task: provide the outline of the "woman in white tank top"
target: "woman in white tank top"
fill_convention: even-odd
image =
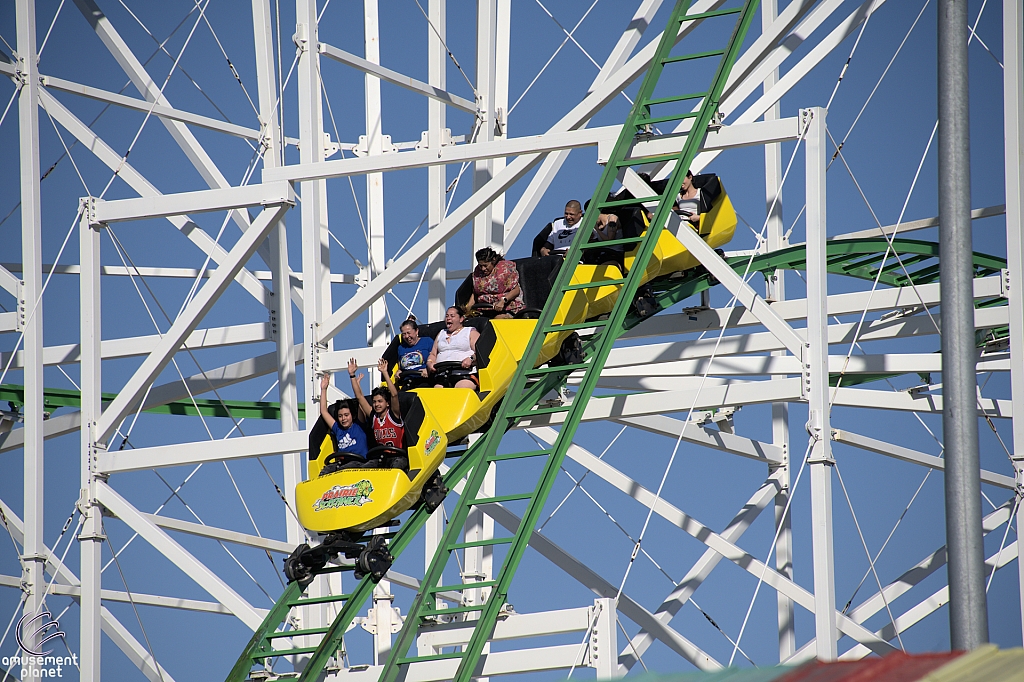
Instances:
[[[428,372],[434,373],[436,364],[446,362],[459,362],[464,369],[474,368],[476,363],[475,348],[479,333],[475,328],[464,326],[465,316],[459,308],[453,306],[447,310],[445,318],[446,328],[439,333],[435,340],[434,346],[427,361]],[[462,379],[454,385],[458,388],[469,388],[476,389],[479,385],[471,379]],[[444,387],[442,384],[435,387]]]

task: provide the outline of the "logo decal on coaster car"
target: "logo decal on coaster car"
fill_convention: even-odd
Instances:
[[[370,481],[365,478],[353,484],[346,486],[334,486],[323,494],[313,505],[314,511],[321,511],[338,507],[357,506],[361,507],[365,504],[373,501],[369,496],[374,489]]]
[[[440,442],[440,435],[436,430],[432,430],[425,442],[425,454],[429,456]]]

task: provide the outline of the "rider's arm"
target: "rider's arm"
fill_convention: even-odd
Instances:
[[[438,350],[438,343],[436,338],[435,338],[432,349],[428,357],[426,362],[428,373],[432,373],[435,367]]]
[[[470,347],[474,354],[470,358],[466,358],[471,361],[468,367],[464,365],[467,369],[476,365],[477,364],[476,347],[477,340],[479,339],[480,335],[476,328],[471,327],[470,336]]]
[[[354,395],[358,402],[363,422],[372,414],[372,409],[369,403],[363,394],[361,387],[362,374],[356,375],[356,371],[358,368],[358,364],[354,357],[348,361],[348,370]]]
[[[330,414],[327,408],[327,392],[330,381],[330,373],[328,372],[323,375],[321,379],[320,406],[320,413],[329,430],[333,429],[335,423],[335,419]]]
[[[378,367],[385,381],[390,393],[390,406],[392,414],[398,419],[401,420],[401,410],[398,398],[398,389],[394,384],[390,375],[387,370],[387,361],[383,358],[378,362]]]

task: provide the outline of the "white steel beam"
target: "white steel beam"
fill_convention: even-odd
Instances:
[[[251,605],[220,578],[138,510],[106,483],[98,480],[96,487],[98,501],[202,587],[206,591],[226,607],[248,627],[254,631],[258,628],[264,618]]]
[[[23,372],[24,394],[24,418],[23,489],[25,530],[21,562],[25,593],[22,612],[32,618],[41,611],[45,595],[44,490],[43,422],[44,418],[42,350],[44,346],[42,248],[42,216],[39,155],[39,81],[34,0],[16,0],[15,10],[18,58],[17,67],[21,85],[18,98],[21,241],[23,280],[18,305],[25,313],[22,342],[25,350],[26,366]],[[35,660],[21,667],[23,676],[37,677],[43,670]],[[39,637],[33,634],[28,644],[34,647]]]
[[[142,593],[103,589],[101,593],[103,600],[124,603],[150,606],[224,615],[232,615],[228,609],[219,603]],[[55,583],[49,586],[49,595],[69,596],[80,602],[82,588],[61,583]],[[13,587],[20,587],[20,577],[0,575],[0,586]],[[267,610],[257,610],[266,614]],[[80,651],[78,658],[82,659]]]
[[[272,337],[275,342],[281,433],[299,431],[296,361],[294,351],[294,331],[292,302],[290,294],[292,285],[286,225],[286,220],[280,220],[270,233],[267,252],[273,280],[273,302],[269,307]],[[276,93],[276,74],[270,1],[266,0],[252,0],[253,31],[256,60],[259,108],[262,128],[263,158],[264,168],[280,166],[283,162],[283,131],[279,124]],[[283,493],[287,505],[294,509],[294,488],[304,477],[302,453],[296,452],[285,455],[283,459]],[[298,544],[304,535],[297,519],[285,509],[284,514],[287,540],[293,545]]]
[[[326,183],[322,181],[307,181],[300,184],[302,203],[300,210],[302,243],[304,356],[305,365],[303,394],[312,398],[319,396],[317,353],[322,350],[332,350],[332,339],[315,328],[331,313],[330,256],[329,222]],[[296,24],[294,39],[297,49],[298,122],[300,134],[300,164],[323,164],[325,157],[323,119],[322,88],[320,72],[318,13],[316,0],[297,0],[295,4]],[[265,173],[276,169],[264,169]]]
[[[101,667],[101,616],[102,550],[105,539],[102,523],[102,511],[95,497],[95,468],[100,450],[95,439],[95,423],[102,410],[101,395],[102,333],[100,227],[90,225],[84,210],[79,225],[81,274],[80,278],[81,402],[82,426],[80,436],[80,463],[81,496],[79,508],[84,518],[82,530],[78,537],[80,543],[81,577],[80,621],[81,627],[80,650],[82,679],[89,682],[99,682]]]
[[[686,442],[702,445],[747,458],[764,462],[772,465],[780,463],[784,454],[783,448],[734,434],[700,427],[695,424],[663,415],[624,418],[616,421],[648,432],[675,438],[680,438]]]
[[[97,468],[100,473],[109,474],[207,462],[276,455],[298,452],[308,449],[308,440],[304,431],[266,434],[224,439],[122,450],[113,450],[100,455]]]
[[[170,361],[173,355],[228,286],[243,266],[255,252],[258,246],[283,216],[290,205],[285,204],[265,208],[246,232],[242,234],[230,252],[228,261],[219,268],[215,276],[208,281],[184,309],[166,333],[158,346],[143,362],[98,420],[97,441],[107,441],[122,420],[137,404],[142,393]]]
[[[428,78],[431,87],[444,90],[446,86],[447,49],[445,44],[447,7],[447,0],[428,0],[427,46]],[[427,258],[424,275],[428,288],[428,320],[442,320],[447,306],[446,287],[447,269],[445,244],[441,243]],[[428,206],[428,232],[435,229],[441,224],[446,212],[447,168],[443,165],[428,166],[427,200]],[[428,103],[428,123],[426,147],[439,153],[445,143],[445,137],[451,133],[446,127],[446,107],[440,102],[432,98]],[[437,524],[434,520],[427,524]]]
[[[220,211],[238,207],[263,206],[295,202],[295,196],[288,182],[274,182],[255,185],[249,185],[219,189],[204,190],[109,201],[94,198],[90,217],[94,223],[112,223],[195,213]]]
[[[808,402],[807,430],[810,438],[808,462],[810,466],[812,546],[816,654],[819,660],[832,661],[837,657],[838,632],[836,623],[835,570],[833,545],[832,500],[832,473],[835,462],[832,456],[829,395],[826,236],[826,153],[825,108],[801,109],[806,132],[805,148],[806,162],[806,197],[807,345],[804,357],[803,390]]]
[[[225,327],[198,329],[192,332],[182,345],[193,350],[262,342],[273,338],[270,322],[262,322]],[[102,359],[122,358],[142,355],[151,351],[160,340],[160,335],[145,335],[141,336],[104,340],[100,346]],[[43,364],[46,366],[78,363],[81,359],[81,344],[68,344],[64,345],[43,347]],[[16,369],[24,366],[24,351],[17,351],[12,361],[10,353],[0,353],[0,366]]]
[[[62,79],[57,77],[44,75],[41,79],[41,84],[48,89],[71,93],[126,108],[147,113],[160,118],[181,122],[251,140],[260,140],[262,131],[162,105]],[[295,144],[295,140],[289,142]]]
[[[290,542],[285,542],[202,524],[185,521],[155,514],[149,514],[143,513],[142,516],[158,527],[188,534],[270,551],[289,555],[295,547],[296,543]]]
[[[934,306],[940,302],[938,284],[924,284],[913,287],[883,288],[872,292],[866,291],[832,295],[828,302],[828,316],[851,314],[860,315],[865,309],[869,312],[884,311],[912,308],[916,305]],[[733,328],[761,323],[742,306],[737,306],[727,316],[728,309],[714,309],[672,314],[661,314],[623,335],[627,339],[720,329],[723,324]],[[784,320],[800,320],[805,316],[806,302],[803,298],[772,302],[771,306]],[[987,298],[1001,295],[1001,277],[991,276],[974,280],[974,298]],[[981,317],[976,313],[976,326],[981,326],[994,319],[1002,319],[997,324],[1006,324],[1006,309],[999,307],[990,309],[1002,314],[1001,318]],[[839,342],[830,337],[830,344]],[[871,321],[871,325],[885,322]],[[841,328],[833,323],[830,328]],[[729,342],[727,336],[722,343]],[[637,364],[645,362],[638,359]]]
[[[840,387],[835,390],[834,405],[875,409],[937,413],[941,414],[943,407],[943,399],[942,395],[922,394],[913,394],[906,392],[895,392],[865,389]],[[1012,401],[999,399],[979,398],[979,416],[987,416],[991,418],[1012,418]]]
[[[366,191],[366,227],[368,235],[367,263],[361,270],[360,284],[364,285],[377,276],[386,267],[385,242],[385,222],[383,173],[376,172],[365,175]],[[385,154],[384,143],[381,98],[381,79],[367,71],[364,76],[365,92],[366,153],[368,158],[380,158]],[[367,62],[380,64],[379,13],[378,0],[363,0],[364,28],[364,47]],[[370,305],[366,337],[368,346],[386,344],[390,338],[385,297],[381,297]],[[376,369],[372,368],[369,373],[372,385],[379,384],[381,380]]]
[[[932,469],[943,470],[946,462],[943,458],[931,455],[841,429],[832,429],[832,440],[849,444],[864,450],[892,457],[899,460],[922,465]],[[981,470],[981,482],[1009,490],[1015,490],[1016,482],[1014,477],[985,470]]]
[[[841,234],[830,237],[830,240],[847,239],[855,239],[889,237],[895,234],[898,236],[910,232],[939,226],[939,217],[934,217],[916,220],[859,231]],[[1006,214],[1006,205],[997,205],[971,210],[971,216],[972,220]]]
[[[582,128],[509,138],[502,138],[457,145],[447,145],[435,150],[421,149],[387,154],[385,158],[366,156],[307,163],[293,164],[263,171],[263,183],[282,181],[296,182],[364,175],[368,173],[402,170],[498,158],[614,144],[620,131],[621,126],[604,126],[593,128]],[[770,122],[753,122],[723,127],[708,134],[704,148],[722,150],[790,140],[798,138],[797,118],[788,118]],[[674,138],[666,141],[658,138],[652,141],[639,143],[633,153],[655,153],[661,149],[678,149],[679,142]]]
[[[475,89],[479,107],[476,119],[476,141],[485,144],[496,139],[497,116],[496,89],[496,55],[498,0],[476,0],[476,52]],[[492,201],[474,216],[472,248],[474,252],[486,246],[501,252],[504,240],[503,228],[493,220],[494,204]],[[492,159],[487,158],[475,161],[473,172],[473,187],[475,191],[487,184],[494,176],[495,168]]]
[[[365,59],[320,41],[319,46],[320,54],[337,62],[348,65],[376,78],[428,97],[432,100],[454,107],[475,115],[477,111],[476,103],[460,96],[445,91],[443,86],[437,86],[420,81],[383,66],[369,58]]]
[[[781,401],[801,400],[801,378],[791,378],[773,381],[733,382],[723,385],[705,385],[702,391],[697,389],[590,398],[582,420],[587,421],[660,414],[673,409],[684,412],[692,405],[695,410],[720,408],[724,406],[743,405]],[[564,422],[564,414],[552,414],[521,420],[519,426],[525,428],[554,425]]]
[[[1024,66],[1024,9],[1016,0],[1003,0],[1003,44],[1004,162],[1006,209],[1007,268],[1010,280],[1009,295],[1010,320],[1009,327],[1011,366],[1011,394],[1015,407],[1012,426],[1013,458],[1019,491],[1024,489],[1024,169]],[[1021,621],[1024,628],[1024,561],[1018,560],[1018,584],[1021,597]],[[1017,524],[1018,529],[1024,524],[1024,504],[1018,507]]]

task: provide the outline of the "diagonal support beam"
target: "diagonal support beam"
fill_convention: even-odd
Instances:
[[[67,130],[111,170],[117,170],[120,178],[142,197],[153,197],[161,195],[160,191],[154,186],[129,163],[123,162],[120,156],[83,122],[48,92],[40,90],[40,105],[62,126]],[[211,237],[184,215],[169,216],[168,221],[193,242],[218,265],[223,263],[227,257],[227,252]],[[259,301],[264,305],[270,305],[270,292],[253,274],[244,269],[237,278],[240,284]]]
[[[668,624],[723,558],[721,554],[709,548],[703,554],[680,581],[676,587],[665,599],[655,612],[655,618]],[[757,490],[722,532],[722,537],[736,543],[781,489],[778,472],[768,478]],[[619,655],[619,663],[627,669],[631,669],[643,654],[656,640],[648,633],[641,629]]]
[[[832,434],[832,441],[846,443],[864,450],[888,456],[903,461],[922,465],[933,469],[944,470],[946,461],[942,458],[851,432],[847,430],[833,429]],[[1016,487],[1015,477],[1000,474],[982,469],[981,474],[981,482],[1013,491]]]
[[[96,482],[97,497],[99,502],[194,580],[213,597],[227,608],[252,630],[257,630],[264,617],[220,578],[173,539],[108,485],[102,482]]]
[[[420,94],[475,115],[477,111],[477,106],[475,102],[433,86],[372,62],[328,44],[322,42],[318,44],[320,54],[335,61],[355,68],[379,79]]]
[[[720,670],[722,665],[673,629],[663,624],[642,606],[624,593],[619,597],[618,610],[650,633],[678,654],[702,670]],[[614,598],[618,592],[617,588],[556,544],[534,530],[528,544],[546,558],[600,597]],[[481,505],[482,510],[499,524],[514,533],[521,523],[521,518],[500,504]]]
[[[228,261],[221,266],[178,317],[156,348],[146,359],[99,418],[97,425],[97,442],[104,442],[108,440],[122,420],[139,402],[141,394],[167,365],[182,343],[197,326],[273,228],[277,225],[290,206],[283,204],[272,207],[267,207],[253,222],[249,229],[243,233],[229,253]]]
[[[663,498],[658,497],[636,481],[604,461],[578,448],[570,448],[568,456],[622,492],[649,508],[653,507],[655,513],[692,536],[776,590],[789,596],[793,601],[809,611],[814,612],[814,596],[804,588],[769,567],[745,551],[673,505]],[[880,655],[894,651],[894,647],[863,626],[841,613],[837,613],[837,621],[840,631],[866,646]]]
[[[803,359],[805,354],[805,341],[763,298],[759,296],[747,282],[729,266],[725,262],[695,231],[686,227],[678,227],[679,218],[671,213],[667,229],[674,233],[682,244],[724,285],[737,299],[739,304],[743,306],[773,334],[777,337],[794,356]]]

